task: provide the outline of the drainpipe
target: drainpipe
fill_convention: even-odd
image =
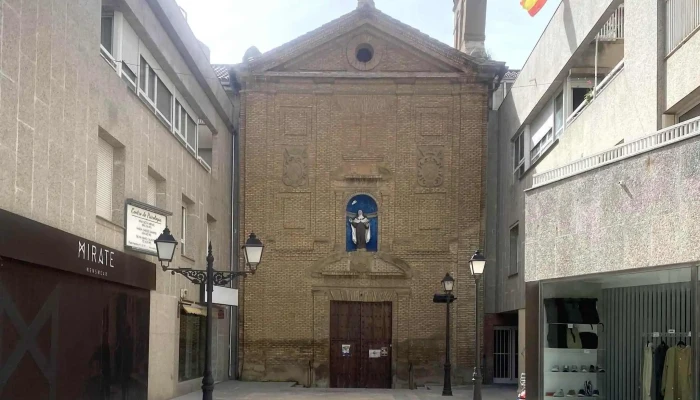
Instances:
[[[598,74],[598,52],[599,34],[597,34],[595,40],[595,46],[594,67],[594,86],[593,93],[594,97],[595,97],[597,93],[598,79],[597,72]]]
[[[240,232],[239,203],[240,188],[239,163],[239,134],[234,125],[231,130],[232,136],[232,154],[231,167],[232,175],[231,198],[231,213],[232,217],[231,232],[232,249],[230,259],[230,269],[234,271],[239,271],[240,248],[238,245]],[[229,379],[238,379],[238,306],[234,309],[232,306],[231,311],[229,329],[229,344],[231,361],[229,364]],[[234,97],[238,94],[233,81],[234,78],[233,69],[229,70],[229,85]],[[233,116],[234,120],[240,116],[240,106],[237,111],[233,100],[234,108]],[[230,283],[231,287],[238,287],[238,278]]]

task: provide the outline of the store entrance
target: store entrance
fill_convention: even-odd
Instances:
[[[512,384],[517,383],[518,357],[517,347],[518,333],[517,327],[494,327],[494,360],[493,364],[494,368],[493,374],[494,378],[494,383],[507,384]]]

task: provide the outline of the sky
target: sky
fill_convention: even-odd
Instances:
[[[186,13],[188,22],[196,36],[211,49],[211,63],[239,63],[247,49],[254,45],[262,52],[266,52],[355,9],[358,0],[176,0]],[[517,69],[521,68],[559,4],[559,0],[549,0],[535,17],[531,17],[520,5],[518,0],[489,0],[487,8],[486,35],[486,48],[494,60],[505,61],[510,68]],[[375,0],[376,7],[385,13],[449,45],[453,46],[453,0]]]

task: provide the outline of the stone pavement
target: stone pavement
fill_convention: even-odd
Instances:
[[[213,398],[217,400],[303,400],[307,399],[330,400],[434,400],[441,399],[442,386],[438,385],[412,390],[380,390],[358,389],[334,389],[314,388],[308,389],[301,387],[294,386],[290,383],[271,383],[228,381],[216,385]],[[516,400],[516,386],[491,386],[483,388],[483,400]],[[452,399],[467,400],[472,400],[472,387],[454,387]],[[172,400],[201,400],[201,391],[198,391]]]

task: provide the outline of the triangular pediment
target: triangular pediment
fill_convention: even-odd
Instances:
[[[335,252],[320,260],[313,264],[310,270],[311,275],[315,277],[362,277],[366,276],[381,277],[410,278],[412,275],[411,267],[405,261],[388,253],[382,252],[353,251],[355,252]]]
[[[368,23],[344,35],[338,37],[326,43],[299,55],[295,58],[271,68],[270,71],[287,72],[416,72],[441,73],[445,72],[462,73],[464,69],[439,59],[433,55],[424,52],[375,28]],[[362,62],[357,59],[358,51],[364,50],[372,57],[369,62]]]
[[[277,48],[255,57],[247,62],[246,69],[253,74],[281,72],[357,72],[371,73],[375,72],[448,73],[458,73],[491,79],[506,68],[503,63],[470,56],[426,35],[415,29],[390,17],[373,7],[362,7],[351,12]],[[356,57],[358,46],[369,44],[373,54],[371,60],[363,62]]]

